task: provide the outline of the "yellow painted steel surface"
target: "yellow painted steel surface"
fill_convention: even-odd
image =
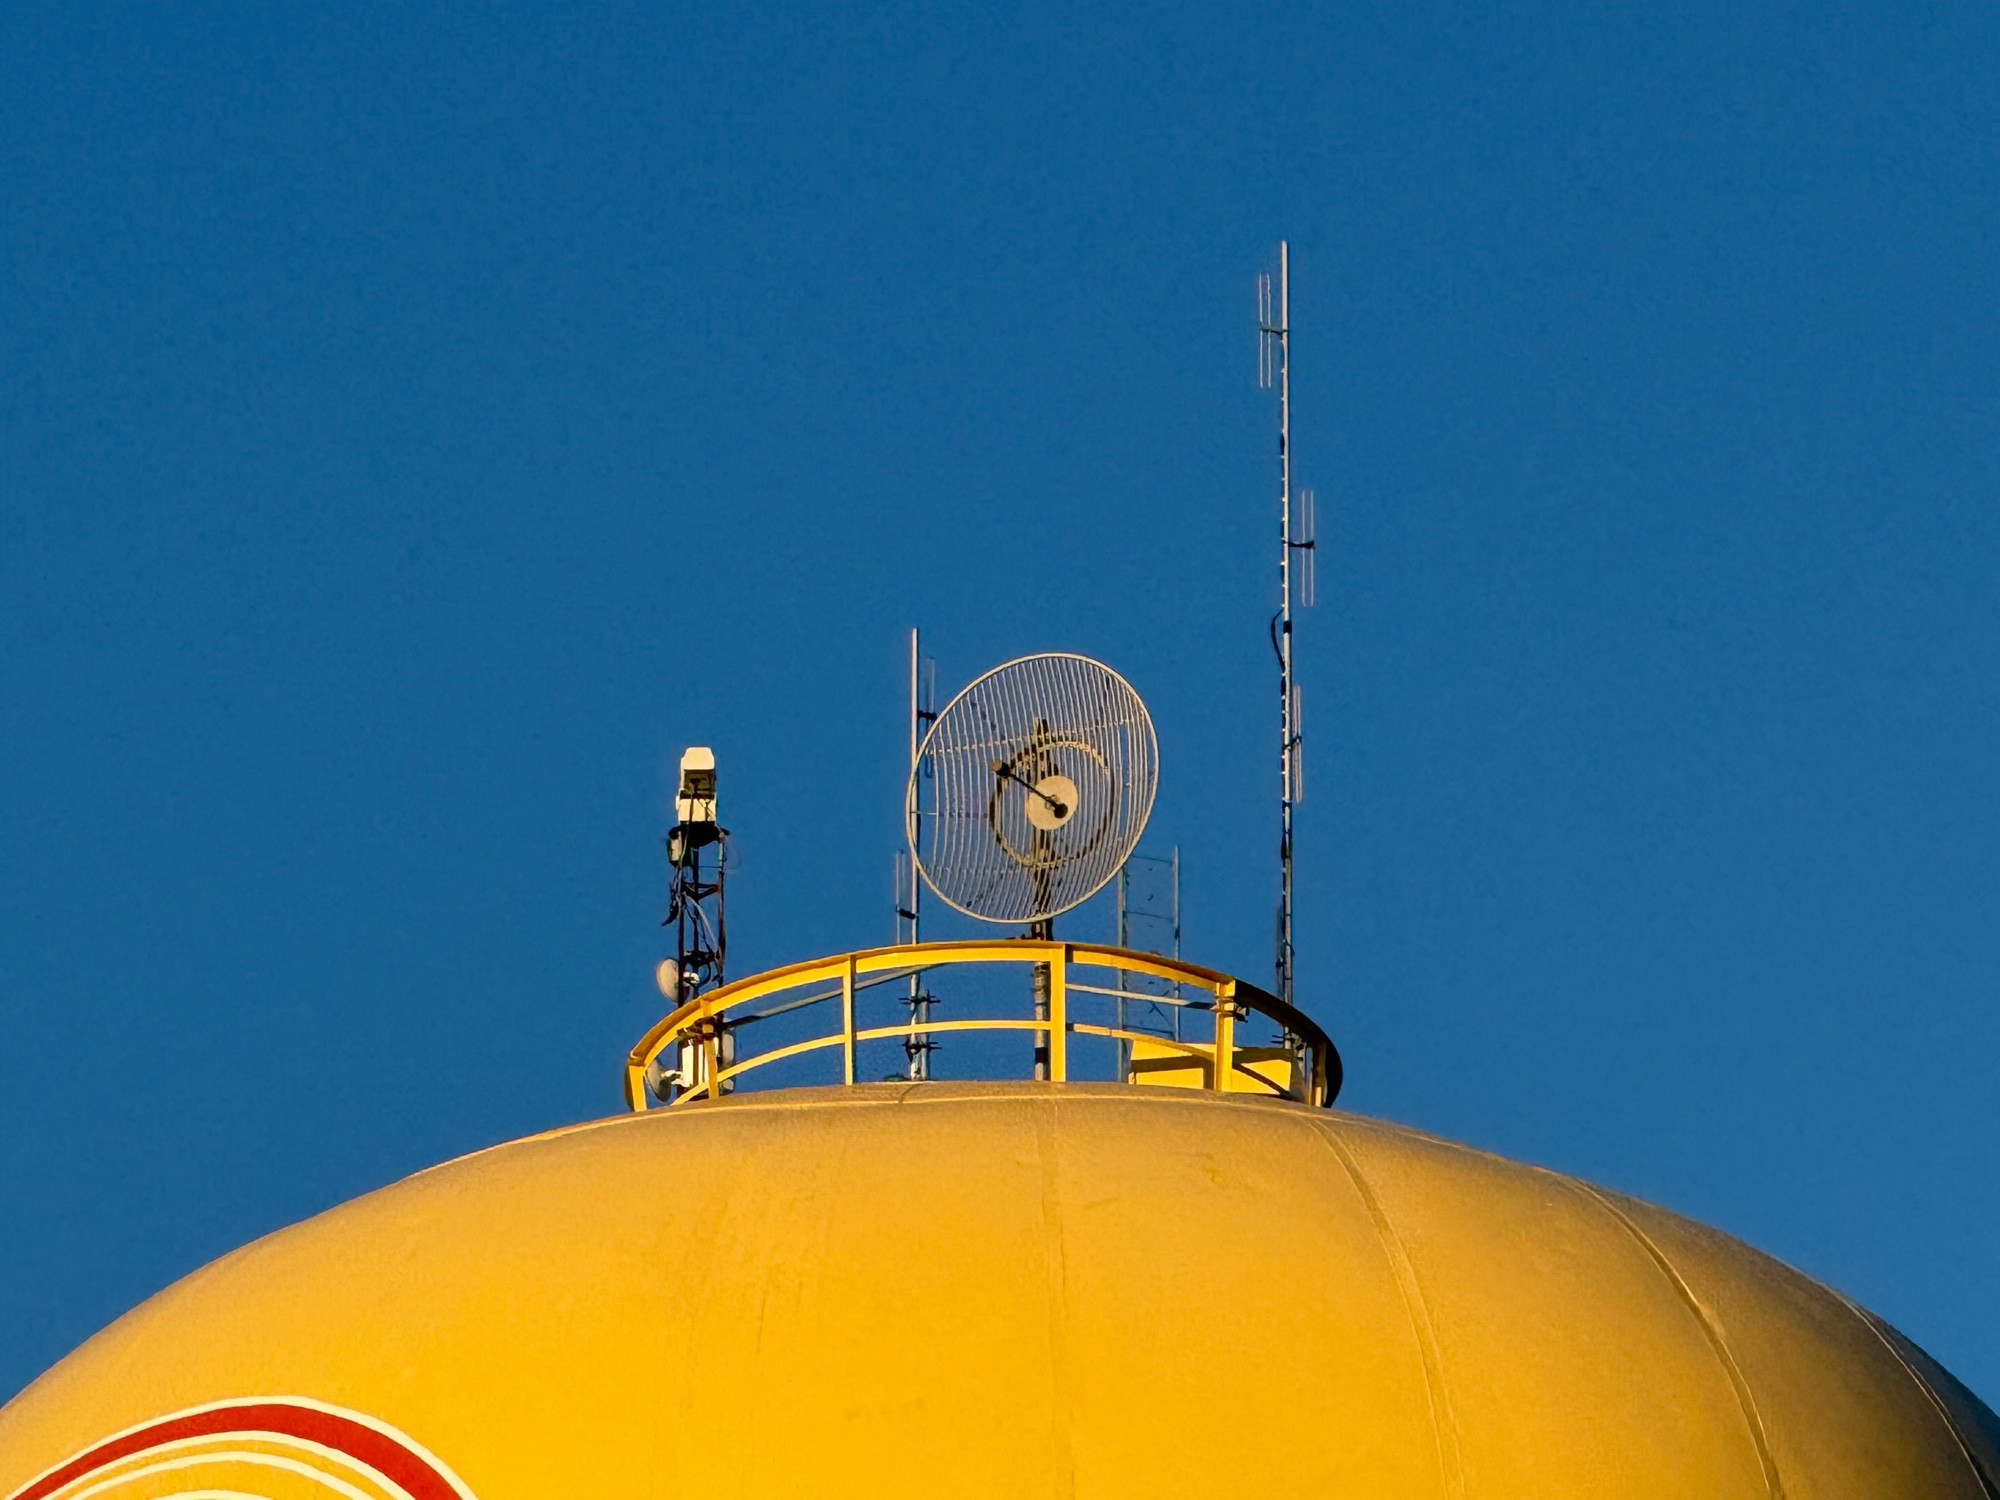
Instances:
[[[1214,1088],[1214,1045],[1174,1043],[1159,1038],[1134,1036],[1130,1044],[1129,1080],[1137,1085],[1209,1090]],[[1290,1049],[1238,1047],[1234,1051],[1234,1066],[1237,1071],[1265,1081],[1274,1095],[1284,1097],[1294,1093],[1294,1055]]]
[[[558,1497],[1334,1497],[1981,1497],[2000,1456],[1979,1430],[1983,1409],[1835,1294],[1742,1245],[1663,1211],[1392,1125],[1289,1103],[1191,1090],[1024,1083],[840,1086],[742,1095],[577,1127],[448,1163],[248,1246],[169,1289],[97,1337],[0,1411],[0,1494],[140,1500],[174,1493],[391,1496],[398,1464],[404,1494],[530,1500]],[[210,1434],[176,1449],[178,1412]]]

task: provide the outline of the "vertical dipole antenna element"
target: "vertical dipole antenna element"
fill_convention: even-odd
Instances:
[[[1298,535],[1294,534],[1289,392],[1289,242],[1280,241],[1275,306],[1270,276],[1258,278],[1260,386],[1277,386],[1279,413],[1279,472],[1280,546],[1279,607],[1271,622],[1271,638],[1278,660],[1281,745],[1280,770],[1280,888],[1276,928],[1275,977],[1278,996],[1288,1004],[1294,1004],[1294,951],[1293,818],[1299,791],[1301,737],[1298,719],[1299,700],[1293,681],[1292,634],[1295,552],[1308,552],[1302,561],[1310,578],[1311,521],[1308,516]]]

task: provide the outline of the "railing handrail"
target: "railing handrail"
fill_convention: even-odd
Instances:
[[[1071,1033],[1160,1044],[1206,1063],[1213,1091],[1272,1094],[1328,1105],[1339,1091],[1342,1065],[1336,1048],[1318,1024],[1276,996],[1221,971],[1180,960],[1103,944],[1019,938],[962,940],[876,947],[792,963],[725,984],[683,1003],[653,1025],[628,1054],[625,1073],[626,1103],[637,1113],[648,1109],[648,1070],[669,1045],[685,1041],[701,1048],[703,1088],[681,1095],[716,1097],[726,1082],[767,1063],[812,1051],[841,1048],[843,1081],[855,1082],[855,1049],[860,1042],[924,1033],[999,1030],[1032,1031],[1047,1037],[1050,1081],[1068,1081],[1068,1046]],[[907,973],[973,963],[1021,963],[1048,965],[1048,1015],[1025,1019],[929,1020],[888,1027],[856,1028],[854,998],[860,977],[892,971]],[[1214,1043],[1190,1042],[1072,1021],[1068,1012],[1069,968],[1074,965],[1135,973],[1200,990],[1212,997],[1216,1034]],[[841,1000],[841,1030],[724,1065],[717,1042],[731,1008],[818,981],[839,981],[839,989],[813,1000]],[[1237,1055],[1235,1024],[1247,1011],[1263,1014],[1295,1039],[1304,1078],[1294,1092],[1251,1070]],[[660,965],[659,986],[671,999],[676,966],[670,960]]]

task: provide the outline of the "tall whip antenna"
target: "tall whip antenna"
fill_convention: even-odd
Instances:
[[[1271,622],[1271,636],[1279,667],[1281,751],[1280,782],[1280,893],[1277,913],[1275,966],[1276,992],[1288,1005],[1294,1003],[1294,810],[1302,795],[1302,701],[1293,677],[1292,618],[1296,582],[1302,606],[1313,603],[1314,516],[1311,490],[1300,493],[1298,525],[1294,527],[1289,386],[1289,242],[1280,241],[1275,307],[1269,275],[1258,277],[1260,386],[1278,389],[1279,423],[1280,575],[1279,607]],[[1296,579],[1293,554],[1299,554]]]

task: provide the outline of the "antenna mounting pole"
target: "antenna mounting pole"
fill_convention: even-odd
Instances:
[[[724,900],[727,831],[717,820],[716,759],[710,746],[689,746],[681,757],[675,802],[676,820],[666,838],[669,873],[668,911],[662,925],[676,929],[676,955],[669,980],[666,964],[661,966],[661,989],[676,1007],[723,983],[726,943]],[[664,1103],[676,1089],[685,1091],[711,1087],[711,1072],[734,1062],[734,1032],[722,1028],[682,1044],[676,1068],[649,1070],[648,1085]]]
[[[1300,535],[1295,535],[1289,397],[1289,249],[1287,241],[1279,242],[1275,307],[1270,276],[1259,277],[1260,385],[1278,388],[1280,539],[1279,607],[1270,625],[1280,676],[1280,890],[1277,917],[1275,964],[1276,992],[1289,1005],[1294,1003],[1294,939],[1293,836],[1294,810],[1301,792],[1301,748],[1300,697],[1293,677],[1292,620],[1294,597],[1294,552],[1300,553],[1309,604],[1314,542],[1308,497]]]
[[[909,637],[909,746],[911,773],[906,810],[906,827],[920,840],[924,811],[919,778],[919,754],[924,732],[936,718],[933,664],[921,655],[919,630],[912,626]],[[929,1056],[937,1045],[922,1028],[929,1021],[936,998],[929,990],[923,973],[910,974],[906,999],[910,1014],[910,1030],[904,1042],[907,1078],[919,1082],[930,1077]],[[922,880],[909,853],[899,852],[896,858],[897,871],[896,888],[897,943],[921,943]]]

